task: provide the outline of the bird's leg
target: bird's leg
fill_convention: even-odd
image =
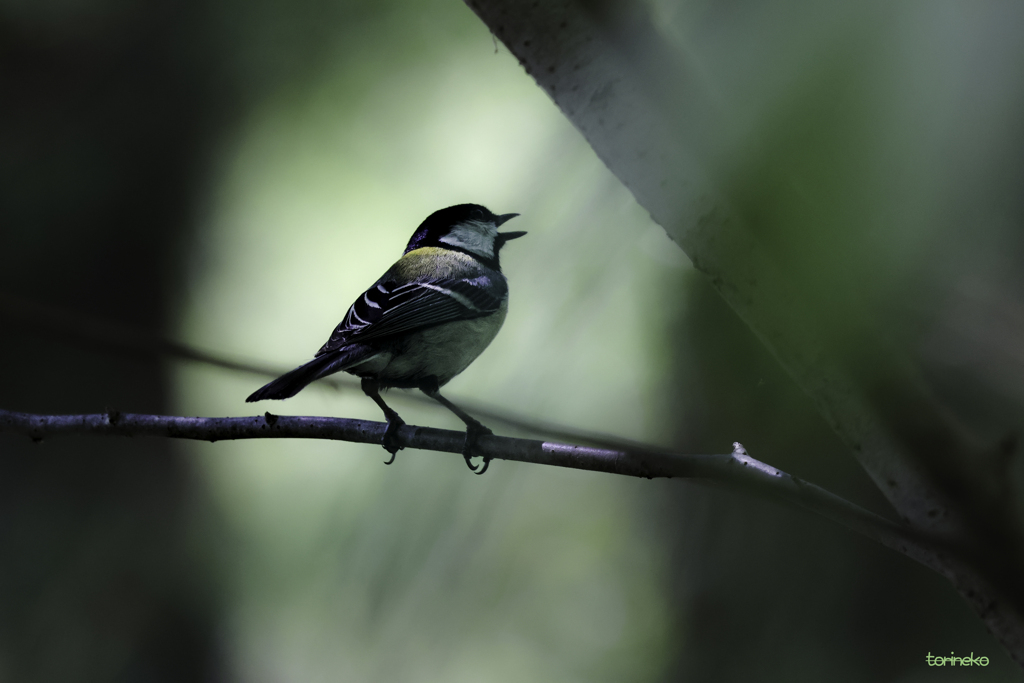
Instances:
[[[437,386],[436,377],[430,382],[426,382],[420,385],[420,389],[427,395],[440,403],[460,418],[467,426],[466,440],[462,453],[469,468],[480,476],[487,470],[491,458],[485,454],[479,453],[478,441],[481,436],[494,434],[491,430],[449,401],[440,394]],[[482,466],[474,466],[470,459],[478,455],[483,458]]]
[[[372,399],[381,408],[387,420],[387,427],[382,439],[382,445],[392,456],[385,464],[389,465],[393,463],[398,450],[405,447],[399,442],[398,430],[406,424],[398,414],[386,404],[380,395],[377,381],[364,377],[361,382],[361,387],[364,393]]]

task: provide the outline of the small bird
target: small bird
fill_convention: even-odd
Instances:
[[[376,402],[388,421],[381,445],[392,455],[386,463],[391,465],[400,446],[398,432],[405,422],[382,398],[379,391],[390,388],[417,388],[456,414],[468,426],[463,454],[470,469],[482,475],[490,463],[485,455],[481,466],[472,465],[479,437],[493,432],[438,393],[440,388],[468,367],[493,340],[507,316],[508,283],[499,266],[499,252],[507,241],[526,235],[525,231],[498,232],[499,227],[519,214],[496,215],[477,204],[462,204],[438,210],[425,219],[411,237],[402,257],[350,307],[345,317],[313,359],[269,383],[247,397],[246,402],[290,398],[315,380],[342,371],[361,377],[361,390]]]

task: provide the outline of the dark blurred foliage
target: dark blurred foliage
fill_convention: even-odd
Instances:
[[[171,304],[174,260],[189,229],[192,187],[220,102],[200,64],[182,54],[189,28],[188,5],[140,2],[61,7],[54,4],[5,4],[0,19],[0,221],[4,245],[0,253],[0,291],[156,330],[163,329]],[[217,679],[214,610],[206,580],[194,565],[184,533],[185,503],[197,492],[188,468],[169,443],[160,441],[58,440],[36,444],[5,435],[0,440],[0,679],[14,681],[100,680],[199,681]],[[158,362],[97,355],[9,326],[0,340],[0,403],[14,409],[52,413],[121,410],[164,412],[167,386]]]
[[[315,67],[320,52],[333,43],[341,18],[328,2],[299,11],[282,3],[126,2],[88,3],[5,3],[0,10],[0,153],[0,291],[160,332],[168,328],[210,153],[220,134],[260,92]],[[198,561],[196,543],[185,534],[188,513],[203,495],[185,461],[168,441],[64,440],[34,444],[3,435],[0,448],[0,681],[98,680],[197,681],[218,679],[217,604],[209,570]],[[12,409],[50,413],[104,411],[166,412],[168,386],[162,367],[154,361],[96,355],[7,324],[0,342],[0,404]]]
[[[721,490],[689,484],[667,493],[663,514],[672,551],[673,601],[678,645],[665,681],[839,681],[948,680],[923,664],[927,653],[985,654],[992,661],[977,681],[1020,680],[1019,669],[945,580],[911,560],[799,510]],[[679,416],[677,443],[683,452],[721,452],[736,438],[755,456],[890,517],[894,514],[878,490],[780,365],[701,277],[694,272],[676,329],[680,345],[675,370],[680,389],[671,404]]]
[[[1020,43],[1008,26],[1020,26],[1020,13],[995,4],[963,5],[867,4],[848,14],[834,6],[785,3],[795,13],[752,7],[718,23],[734,42],[751,51],[737,62],[733,85],[756,112],[755,77],[780,79],[785,70],[765,60],[782,55],[784,35],[793,41],[829,34],[828,21],[835,21],[834,39],[799,53],[802,65],[759,113],[756,139],[733,164],[729,190],[769,259],[783,272],[795,296],[776,305],[801,312],[805,328],[823,335],[822,356],[839,362],[893,438],[917,459],[934,483],[974,525],[970,540],[989,545],[991,572],[1007,591],[1019,589],[1020,454],[1017,444],[1021,423],[1019,306],[1022,290],[1022,207]],[[993,664],[968,674],[972,680],[1020,680],[1021,672],[952,587],[922,567],[789,511],[703,489],[678,501],[679,528],[693,528],[676,553],[679,602],[687,634],[675,673],[683,680],[932,680],[936,672],[920,665],[926,652],[986,653]],[[678,435],[681,450],[719,452],[735,438],[761,459],[892,517],[895,513],[796,385],[707,285],[694,281],[676,332],[688,345],[677,357],[683,392],[676,403],[686,416]],[[789,359],[805,386],[819,400],[829,392],[813,384],[815,361]],[[686,25],[696,43],[714,31],[712,24],[688,15]],[[756,20],[759,10],[786,23],[769,29]],[[718,83],[728,83],[728,67],[713,61]]]

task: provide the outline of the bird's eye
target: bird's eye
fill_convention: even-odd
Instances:
[[[484,216],[483,212],[479,209],[473,209],[470,213],[470,218],[474,220],[483,220]]]

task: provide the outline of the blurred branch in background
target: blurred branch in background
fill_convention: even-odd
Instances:
[[[1002,250],[1020,247],[1014,233],[1003,229],[1023,219],[1013,179],[1021,177],[1020,157],[1005,156],[1005,144],[993,145],[990,158],[978,152],[989,138],[965,146],[964,164],[949,163],[951,178],[936,175],[930,158],[914,159],[908,142],[902,158],[892,158],[893,140],[926,136],[919,127],[908,133],[878,84],[893,71],[883,58],[864,60],[868,40],[881,40],[873,30],[848,28],[852,50],[842,41],[823,48],[831,61],[820,58],[802,93],[775,110],[717,81],[709,88],[685,53],[667,39],[664,16],[658,25],[648,3],[575,0],[527,5],[499,0],[466,1],[583,134],[600,156],[800,385],[902,517],[915,527],[975,548],[969,565],[951,561],[940,568],[1019,664],[1024,665],[1024,547],[1017,486],[1006,487],[1018,458],[1019,400],[986,390],[984,400],[992,407],[983,421],[969,405],[942,395],[918,346],[919,330],[932,324],[925,312],[939,306],[951,284],[948,272],[932,264],[945,263],[960,279],[974,272],[991,278],[990,261],[1007,260]],[[962,227],[930,208],[945,201],[947,213],[977,225],[976,215],[985,215],[988,241],[970,244],[978,252],[972,262],[943,238]],[[1006,139],[1020,139],[1020,118],[975,107],[968,113],[982,125],[967,132],[961,122],[938,141],[966,138],[1001,124]],[[943,256],[920,268],[911,259],[915,243]],[[1009,67],[991,85],[1020,91],[1019,79]],[[899,9],[866,10],[882,14],[871,26],[896,22]],[[987,188],[974,188],[971,172],[993,179]],[[995,12],[981,17],[999,27],[1008,19]],[[1016,292],[1020,283],[1012,271],[1002,286]],[[973,192],[943,192],[947,182]],[[1017,43],[1006,56],[1021,59]],[[992,63],[1008,63],[995,51]],[[925,137],[921,147],[937,143]]]
[[[290,366],[277,366],[260,361],[235,358],[168,339],[147,330],[11,295],[0,293],[0,318],[6,318],[10,324],[19,325],[65,343],[111,354],[149,358],[166,357],[196,362],[228,370],[275,378],[290,370]],[[533,420],[511,414],[507,411],[456,396],[452,398],[457,404],[482,417],[531,434],[615,449],[649,448],[628,440],[544,421]],[[362,395],[358,380],[341,377],[329,377],[317,381],[314,385],[338,390],[355,390]],[[398,392],[393,395],[401,402],[414,403],[436,409],[438,403],[417,393]]]
[[[101,319],[84,313],[7,294],[0,293],[0,316],[7,319],[7,325],[22,327],[71,345],[80,346],[99,352],[150,359],[163,356],[193,361],[229,370],[276,377],[288,370],[251,360],[238,360],[166,339],[156,334],[135,326]],[[332,380],[327,383],[337,389],[341,386]]]
[[[773,501],[794,504],[860,533],[933,569],[941,569],[940,556],[963,558],[964,550],[947,545],[942,539],[929,539],[905,527],[859,507],[811,483],[803,481],[751,457],[738,442],[731,454],[685,455],[648,448],[614,450],[490,435],[480,438],[480,453],[490,458],[600,472],[648,479],[665,477],[709,480],[730,488],[753,493]],[[53,436],[88,435],[148,436],[209,441],[288,438],[333,440],[370,444],[381,444],[387,423],[340,418],[280,416],[267,413],[263,416],[232,418],[210,418],[143,415],[113,412],[89,415],[37,415],[0,409],[0,432],[20,433],[38,442]],[[398,431],[404,448],[462,454],[465,432],[406,425]]]

